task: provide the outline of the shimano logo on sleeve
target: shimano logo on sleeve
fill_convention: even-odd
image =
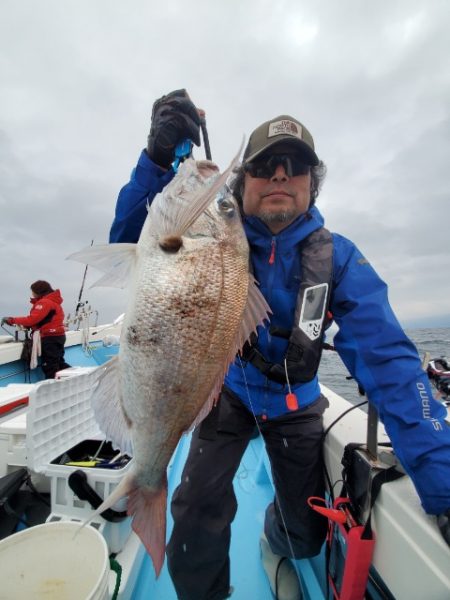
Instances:
[[[430,398],[425,386],[422,382],[417,382],[416,386],[418,390],[421,402],[422,408],[422,412],[423,418],[430,421],[436,431],[442,431],[443,429],[442,425],[437,419],[432,417],[431,415]]]

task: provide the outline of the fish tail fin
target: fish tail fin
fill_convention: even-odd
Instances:
[[[166,541],[166,519],[167,497],[167,481],[158,491],[150,490],[147,488],[135,488],[131,493],[128,500],[127,511],[129,515],[133,516],[132,528],[141,540],[152,560],[156,576],[158,577],[164,562]]]

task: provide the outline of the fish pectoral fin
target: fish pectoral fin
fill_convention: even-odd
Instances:
[[[105,274],[90,287],[101,286],[117,287],[122,289],[126,287],[134,270],[136,255],[136,244],[120,243],[116,244],[105,244],[87,247],[68,256],[66,260],[73,260],[90,265],[105,273]]]
[[[119,357],[115,356],[98,368],[98,374],[90,398],[96,420],[100,429],[105,435],[107,439],[111,441],[114,447],[118,447],[122,452],[132,456],[133,452],[130,427],[125,413],[124,413],[120,391],[119,380]]]
[[[237,332],[235,340],[230,357],[229,364],[233,361],[236,355],[242,348],[247,340],[249,340],[252,333],[255,332],[258,325],[264,325],[264,321],[269,321],[272,313],[271,309],[260,290],[254,277],[250,274],[249,277],[247,302],[243,314],[241,324]]]
[[[128,514],[133,517],[132,528],[139,537],[150,556],[152,560],[157,579],[164,563],[166,540],[166,520],[167,498],[167,480],[159,491],[152,491],[145,488],[136,488],[129,494],[127,509]]]

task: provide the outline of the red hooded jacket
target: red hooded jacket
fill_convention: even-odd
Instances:
[[[65,335],[65,328],[63,324],[64,318],[64,313],[62,307],[63,299],[59,290],[55,290],[52,292],[39,298],[33,298],[30,300],[33,306],[28,317],[13,317],[9,320],[11,324],[17,324],[32,329],[33,331],[40,330],[41,337]]]

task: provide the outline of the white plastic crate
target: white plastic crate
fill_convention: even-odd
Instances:
[[[83,374],[87,374],[92,372],[97,367],[80,367],[74,366],[76,367],[69,367],[60,371],[56,372],[55,377],[58,380],[76,376]]]
[[[99,444],[104,437],[96,423],[90,401],[91,392],[100,374],[99,368],[90,368],[79,374],[58,380],[48,380],[41,382],[31,391],[28,413],[27,452],[29,469],[44,474],[51,479],[51,512],[50,519],[60,518],[83,521],[94,512],[88,502],[80,500],[74,495],[68,484],[68,478],[78,467],[56,464],[51,464],[55,459],[85,440],[98,440]],[[88,482],[101,498],[108,497],[131,467],[131,460],[124,468],[116,470],[96,468],[80,467],[86,474]],[[131,533],[131,521],[130,517],[119,523],[110,523],[98,516],[95,520],[100,530],[104,535],[111,552],[119,552]],[[123,512],[126,507],[126,499],[121,499],[112,509]]]

